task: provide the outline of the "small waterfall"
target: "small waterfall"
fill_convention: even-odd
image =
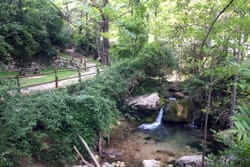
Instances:
[[[163,107],[162,107],[157,117],[155,122],[157,122],[161,124],[164,111]]]
[[[153,130],[159,127],[160,127],[160,124],[161,126],[164,111],[163,107],[162,107],[156,119],[153,123],[145,124],[140,125],[138,128],[142,130]]]
[[[161,126],[163,116],[164,112],[164,107],[162,107],[156,119],[153,123],[143,124],[138,127],[138,129],[145,130],[152,130],[156,129]],[[170,101],[176,101],[176,98],[170,97],[172,98],[169,98]]]

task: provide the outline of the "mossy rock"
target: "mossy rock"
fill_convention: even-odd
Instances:
[[[192,118],[192,102],[187,98],[179,100],[175,101],[173,101],[169,102],[165,107],[164,121],[171,122],[175,122],[179,123],[184,122],[191,122]]]

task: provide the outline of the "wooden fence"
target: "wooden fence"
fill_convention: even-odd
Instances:
[[[73,69],[72,68],[68,68],[58,69],[56,68],[52,71],[54,72],[50,72],[39,74],[27,75],[23,76],[19,74],[13,77],[10,77],[0,78],[0,80],[16,80],[17,88],[18,88],[18,92],[21,92],[21,89],[26,88],[42,85],[44,84],[55,83],[55,88],[57,88],[59,87],[58,83],[61,81],[73,79],[78,78],[79,83],[80,82],[82,81],[82,77],[84,77],[97,74],[98,75],[101,71],[102,65],[96,65],[87,67],[87,64],[85,60],[84,66],[83,68],[77,67]],[[44,82],[36,84],[34,84],[26,86],[22,86],[20,80],[24,78],[38,77],[41,76],[49,75],[50,74],[54,74],[54,80],[52,81]],[[65,71],[70,72],[68,71],[73,71],[77,72],[77,76],[72,76],[61,79],[59,79],[58,74],[60,72],[67,72]],[[91,73],[87,73],[85,72],[92,68],[96,68],[96,71]],[[83,72],[85,73],[84,75]]]

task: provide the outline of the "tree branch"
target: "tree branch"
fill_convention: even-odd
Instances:
[[[80,136],[79,137],[80,139],[83,144],[87,150],[94,162],[96,166],[97,167],[101,167],[101,166],[97,160],[95,156],[91,151],[84,139]]]
[[[200,49],[201,47],[201,51],[202,50],[208,38],[208,37],[212,30],[216,22],[219,18],[226,10],[226,9],[230,7],[234,0],[230,0],[230,1],[218,14],[214,19],[211,24],[209,28],[207,33],[206,34],[205,38],[203,40]]]
[[[73,146],[74,149],[78,155],[81,159],[81,161],[87,165],[89,167],[95,167],[93,165],[86,161],[82,155],[76,147],[77,146]]]

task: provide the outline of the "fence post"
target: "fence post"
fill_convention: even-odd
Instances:
[[[55,69],[54,73],[55,71],[55,87],[58,88],[58,82],[57,69]]]
[[[80,67],[78,67],[78,71],[79,83],[81,83],[81,71]]]
[[[85,57],[84,62],[84,69],[86,73],[87,70],[87,62]]]
[[[18,92],[21,93],[20,79],[18,74],[16,77],[17,82]]]
[[[97,75],[101,74],[100,73],[100,70],[98,66],[97,67]]]
[[[81,65],[83,62],[83,57],[81,57],[80,62]]]

